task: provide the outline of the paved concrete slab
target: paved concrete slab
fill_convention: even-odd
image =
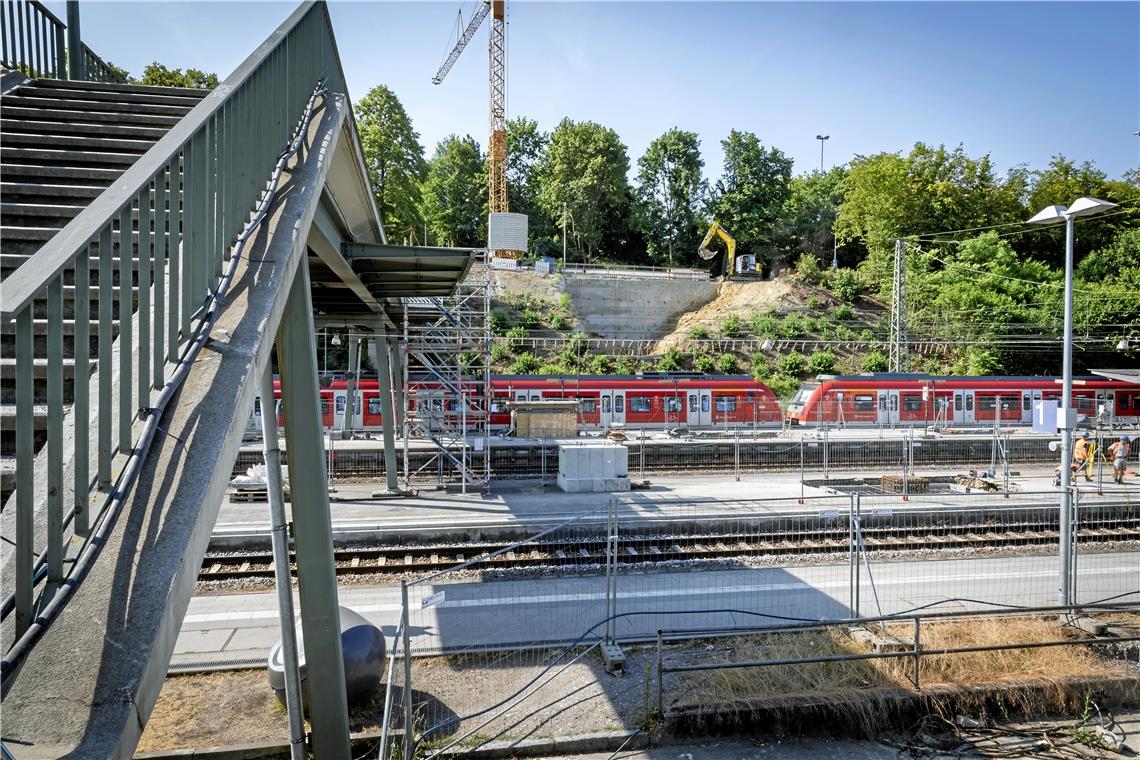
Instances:
[[[824,565],[624,574],[619,578],[619,612],[637,614],[620,620],[616,633],[629,638],[651,638],[657,629],[777,624],[785,620],[844,619],[855,616],[849,605],[849,568],[846,561]],[[605,618],[604,577],[595,575],[575,577],[541,577],[483,582],[461,578],[410,587],[412,648],[420,652],[533,642],[564,642],[590,633],[591,627]],[[1052,553],[1024,556],[877,563],[861,574],[859,615],[894,613],[949,599],[959,600],[944,609],[978,608],[993,604],[1045,606],[1057,603],[1057,559]],[[194,597],[183,623],[183,630],[224,632],[228,643],[214,651],[175,654],[173,667],[227,658],[240,640],[243,656],[254,650],[264,657],[279,635],[275,592]],[[1078,563],[1077,586],[1082,600],[1091,601],[1140,590],[1140,552],[1083,554]],[[343,587],[339,590],[340,604],[352,608],[390,636],[394,634],[401,611],[399,585]],[[424,601],[443,590],[443,600],[425,609]]]

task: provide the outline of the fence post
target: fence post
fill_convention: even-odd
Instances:
[[[1071,543],[1071,557],[1069,565],[1070,579],[1070,603],[1076,605],[1079,601],[1077,579],[1077,565],[1079,536],[1081,492],[1074,484],[1073,489]]]
[[[854,506],[855,504],[853,527],[854,552],[853,556],[855,565],[854,570],[854,577],[853,590],[854,600],[853,609],[856,617],[861,616],[861,573],[860,550],[858,543],[858,538],[861,525],[861,494],[856,493],[854,497]]]
[[[823,451],[822,455],[823,459],[823,473],[824,481],[829,480],[829,429],[827,425],[823,425]]]
[[[738,483],[740,480],[740,460],[739,437],[739,430],[734,428],[734,471],[735,479]]]
[[[804,443],[802,433],[799,443],[800,471],[800,475],[801,493],[798,502],[801,505],[805,503],[804,464]]]
[[[921,652],[921,618],[917,615],[914,619],[914,677],[913,679],[916,690],[921,690],[920,674]]]
[[[663,715],[663,684],[662,661],[662,633],[659,628],[656,635],[656,696],[657,712],[659,716]]]
[[[411,661],[409,623],[409,608],[407,582],[402,579],[401,584],[402,606],[402,616],[404,671],[403,703],[404,711],[404,734],[403,739],[405,760],[411,760],[412,756],[414,735],[411,672]]]

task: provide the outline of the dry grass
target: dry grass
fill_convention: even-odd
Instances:
[[[912,683],[913,658],[901,658],[805,664],[692,672],[667,686],[667,693],[678,697],[668,707],[695,716],[728,723],[758,708],[789,715],[809,705],[816,713],[844,717],[847,723],[868,736],[886,724],[892,711],[899,709],[900,699],[918,694]],[[1000,709],[1005,713],[1074,709],[1082,696],[1065,687],[1073,679],[1122,675],[1129,671],[1102,659],[1083,645],[922,657],[920,674],[923,696],[934,710],[952,703],[955,710],[971,708],[984,712],[996,686],[1000,694]],[[1056,640],[1067,635],[1055,620],[986,618],[973,621],[950,621],[922,626],[923,648],[948,648],[1005,643],[1026,643]],[[722,640],[728,647],[715,654],[715,660],[736,661],[802,658],[867,652],[867,648],[835,628],[827,632],[790,633]],[[914,626],[890,626],[886,632],[909,642]],[[1029,683],[1038,687],[1032,692],[1013,687]],[[965,687],[990,687],[983,691]]]

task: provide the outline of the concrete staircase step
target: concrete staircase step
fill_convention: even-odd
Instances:
[[[4,133],[4,145],[8,147],[26,147],[50,149],[61,149],[81,152],[100,151],[141,154],[146,152],[155,142],[147,139],[134,139],[122,137],[97,137],[85,135],[63,135],[28,132]]]
[[[94,98],[97,93],[90,93],[91,97],[79,99],[68,99],[64,101],[68,109],[88,113],[128,113],[132,115],[150,115],[165,116],[177,119],[185,115],[191,109],[182,105],[174,105],[128,102],[123,100],[107,101]],[[56,97],[31,96],[22,94],[26,87],[21,87],[12,94],[4,96],[12,106],[22,108],[59,109],[62,101]]]
[[[130,166],[138,158],[138,154],[132,153],[71,150],[59,150],[23,147],[9,147],[6,143],[0,147],[0,162],[5,163],[48,164],[57,166],[76,167],[87,166],[118,167],[122,170]]]
[[[4,104],[4,114],[5,118],[34,119],[49,119],[66,123],[137,125],[170,128],[179,120],[179,116],[139,113],[131,113],[111,111],[92,111],[83,109],[76,104],[58,102],[55,106],[46,108],[36,105]]]
[[[58,199],[65,201],[76,199],[91,200],[99,196],[106,188],[102,185],[58,184],[38,182],[11,182],[6,175],[0,183],[0,197],[4,202],[21,203],[40,203],[39,199],[48,198]]]
[[[6,503],[9,497],[15,490],[15,479],[16,465],[15,458],[11,456],[0,456],[0,505]]]
[[[179,107],[186,113],[201,101],[201,96],[188,96],[176,93],[163,93],[151,91],[94,89],[73,87],[74,83],[68,80],[56,80],[50,85],[41,84],[42,79],[19,87],[19,95],[24,97],[65,99],[69,102],[90,102],[94,101],[117,104],[127,111],[141,112],[139,106],[156,105]]]
[[[74,167],[38,164],[9,164],[3,166],[3,177],[5,181],[11,182],[29,180],[53,180],[60,184],[76,183],[85,185],[96,184],[107,186],[122,174],[123,168],[89,167]]]
[[[22,133],[70,135],[86,135],[96,137],[120,137],[156,141],[167,132],[165,128],[126,124],[90,124],[58,121],[49,113],[37,119],[19,119],[7,118],[7,111],[0,121],[0,130],[6,135]]]
[[[169,95],[175,95],[200,99],[208,95],[210,90],[194,88],[171,87],[122,83],[114,83],[44,78],[40,78],[28,83],[38,87],[57,89],[123,93]]]

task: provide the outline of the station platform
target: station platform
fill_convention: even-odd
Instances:
[[[651,477],[648,488],[621,493],[562,493],[552,481],[494,481],[489,492],[476,491],[465,494],[450,490],[423,490],[414,495],[372,499],[372,493],[383,486],[376,483],[338,483],[330,494],[334,539],[338,543],[356,543],[443,540],[451,536],[492,538],[532,533],[594,512],[601,520],[611,500],[617,498],[624,512],[661,515],[674,511],[690,514],[722,515],[744,501],[774,500],[763,507],[772,511],[803,512],[818,497],[848,497],[852,481],[878,476],[867,472],[830,472],[827,481],[819,471],[806,473],[802,484],[798,473],[767,473],[734,475]],[[234,502],[227,500],[221,508],[210,545],[211,551],[268,546],[270,521],[267,502]],[[1054,493],[1052,469],[1021,470],[1010,481],[1016,493]],[[1100,490],[1107,495],[1140,493],[1140,480],[1126,480],[1124,485],[1116,485],[1106,476]],[[920,471],[914,475],[947,480],[962,470]],[[901,494],[867,494],[877,502],[903,501]],[[920,500],[925,509],[938,506],[938,494],[926,494]],[[1076,484],[1081,493],[1098,493],[1097,482]],[[1000,501],[1001,493],[977,492],[978,496]],[[961,504],[961,496],[946,499],[947,508]]]

